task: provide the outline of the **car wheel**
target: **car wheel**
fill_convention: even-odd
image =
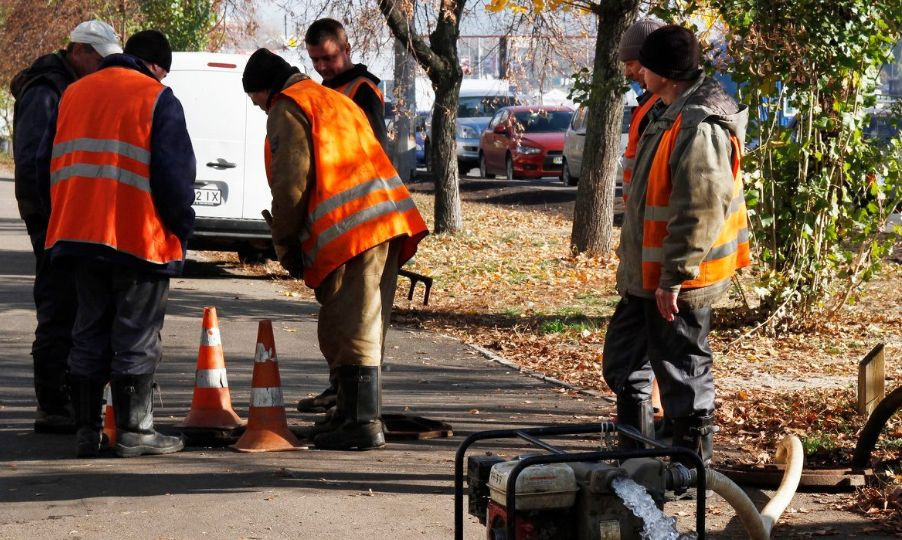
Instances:
[[[569,166],[566,160],[564,161],[562,172],[561,179],[564,184],[568,186],[576,186],[579,178],[572,176],[570,171]]]
[[[484,154],[480,153],[479,156],[479,171],[480,177],[485,178],[495,178],[496,175],[488,172],[486,166]]]
[[[507,180],[511,180],[515,179],[514,172],[512,156],[509,153],[506,157],[506,176]]]

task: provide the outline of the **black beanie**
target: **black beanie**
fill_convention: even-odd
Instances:
[[[127,40],[123,52],[150,63],[156,64],[164,69],[168,72],[170,70],[172,61],[172,51],[171,46],[166,36],[161,32],[157,30],[144,30],[133,35]]]
[[[671,80],[688,80],[695,79],[700,74],[699,63],[699,44],[694,34],[686,28],[676,25],[666,25],[649,34],[646,38],[639,52],[639,60],[642,66],[660,76]]]
[[[265,48],[261,48],[254,52],[249,59],[244,70],[242,81],[245,93],[267,90],[276,92],[281,90],[288,78],[301,71],[296,67],[292,66],[282,58]]]

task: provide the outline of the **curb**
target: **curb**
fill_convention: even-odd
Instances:
[[[585,389],[546,375],[540,372],[527,369],[481,346],[471,343],[463,343],[479,353],[486,358],[506,367],[516,370],[524,375],[544,381],[553,385],[576,391],[581,394],[586,395],[607,401],[611,403],[616,403],[616,399],[595,390]]]

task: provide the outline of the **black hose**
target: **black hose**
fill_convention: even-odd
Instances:
[[[899,387],[881,400],[868,419],[859,437],[852,461],[853,468],[864,468],[869,465],[872,452],[884,427],[889,420],[902,406],[902,387]]]

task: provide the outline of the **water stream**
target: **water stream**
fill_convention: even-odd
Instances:
[[[691,540],[697,537],[694,533],[682,535],[676,530],[676,519],[665,514],[655,505],[654,501],[645,488],[628,478],[623,477],[614,480],[611,485],[616,494],[623,500],[625,506],[643,521],[642,539],[647,540]]]

